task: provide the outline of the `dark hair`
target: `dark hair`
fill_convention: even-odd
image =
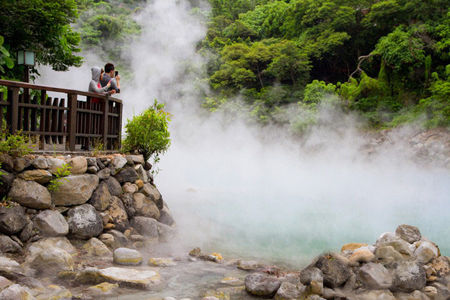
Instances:
[[[111,63],[107,63],[104,68],[106,73],[108,73],[114,70],[115,68],[113,64]]]

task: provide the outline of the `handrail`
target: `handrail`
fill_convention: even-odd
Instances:
[[[66,89],[53,87],[48,86],[38,85],[22,82],[7,80],[0,80],[0,85],[20,88],[24,88],[41,90],[70,94],[77,94],[79,95],[93,97],[98,98],[102,98],[112,100],[119,103],[122,103],[122,100],[112,97],[108,95],[104,95],[97,93],[88,92],[70,89]]]

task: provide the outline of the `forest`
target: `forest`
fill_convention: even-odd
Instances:
[[[274,122],[289,122],[294,132],[301,133],[310,125],[317,122],[317,112],[324,103],[341,110],[355,113],[365,120],[368,128],[377,129],[390,128],[417,121],[426,128],[450,126],[450,14],[447,1],[391,0],[288,0],[284,1],[262,0],[209,0],[210,7],[206,11],[199,1],[191,0],[192,13],[201,17],[207,29],[206,36],[198,43],[197,50],[205,59],[206,65],[200,79],[207,82],[210,89],[201,91],[199,99],[205,109],[214,111],[241,98],[250,112],[249,117],[264,124]],[[115,58],[122,70],[127,70],[126,48],[130,41],[138,37],[141,30],[134,17],[147,2],[139,0],[117,1],[78,0],[50,1],[20,1],[5,1],[0,16],[0,73],[2,78],[18,78],[19,68],[15,66],[14,53],[24,47],[36,49],[39,63],[52,65],[56,70],[65,70],[69,66],[81,65],[80,50],[96,51],[105,59]],[[292,120],[284,116],[293,108],[298,116]]]

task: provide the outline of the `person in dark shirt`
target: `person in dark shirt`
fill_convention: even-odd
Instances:
[[[113,64],[111,63],[107,63],[104,68],[104,73],[101,79],[100,80],[101,86],[104,87],[110,84],[110,86],[109,90],[115,90],[116,93],[120,93],[120,76],[117,71],[115,73],[115,68]]]

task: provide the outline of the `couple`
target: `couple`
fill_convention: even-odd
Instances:
[[[100,67],[95,67],[91,68],[92,75],[92,79],[89,85],[89,92],[93,92],[98,93],[110,95],[117,93],[120,93],[120,77],[115,69],[114,65],[111,63],[106,63],[104,70],[99,68]]]

